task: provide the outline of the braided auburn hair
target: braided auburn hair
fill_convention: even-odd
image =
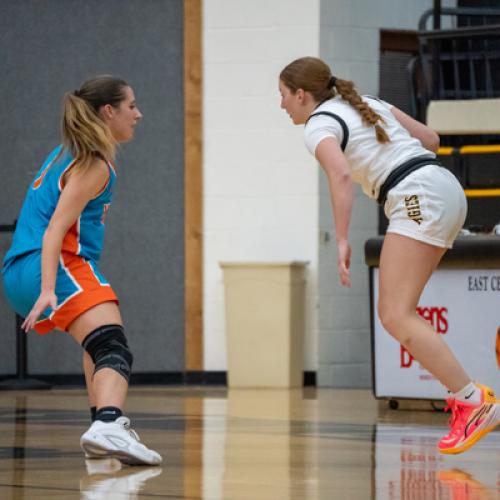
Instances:
[[[321,102],[325,101],[334,97],[337,93],[360,113],[363,122],[374,127],[376,135],[377,141],[381,143],[389,142],[390,140],[386,132],[382,126],[385,123],[382,117],[363,100],[356,90],[353,81],[345,80],[333,76],[327,64],[319,58],[311,57],[303,57],[293,61],[284,68],[280,74],[280,80],[294,93],[300,88],[310,93],[316,101]]]

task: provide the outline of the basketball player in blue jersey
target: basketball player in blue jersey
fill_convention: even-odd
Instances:
[[[431,326],[416,314],[416,308],[425,285],[447,249],[451,247],[465,219],[467,206],[463,190],[453,175],[435,160],[440,138],[435,132],[388,103],[372,97],[359,95],[352,82],[333,77],[329,67],[321,60],[310,56],[294,60],[282,70],[279,79],[281,106],[290,116],[294,124],[304,124],[304,140],[309,151],[319,161],[328,180],[336,228],[338,270],[342,285],[350,286],[349,272],[351,251],[348,237],[353,198],[352,180],[359,183],[366,195],[383,205],[389,222],[380,258],[379,317],[386,330],[409,351],[416,360],[439,380],[451,392],[447,403],[451,409],[450,432],[439,441],[438,448],[444,454],[458,454],[468,449],[500,423],[500,405],[490,388],[473,383],[440,335],[436,335]]]
[[[161,463],[161,456],[141,443],[122,410],[125,401],[133,358],[128,346],[116,295],[98,268],[103,241],[105,216],[111,202],[116,173],[113,164],[117,145],[133,139],[135,126],[142,116],[136,104],[133,90],[125,81],[109,76],[101,76],[85,82],[79,90],[65,94],[62,121],[63,143],[51,152],[30,186],[19,216],[11,247],[5,257],[2,272],[5,292],[9,301],[18,314],[26,318],[22,327],[27,331],[33,328],[42,335],[56,328],[68,333],[84,348],[83,362],[93,421],[92,425],[81,437],[80,444],[87,458],[115,457],[124,463],[155,465]]]

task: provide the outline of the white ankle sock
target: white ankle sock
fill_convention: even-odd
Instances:
[[[481,390],[472,382],[471,382],[459,391],[453,394],[453,397],[457,400],[462,402],[476,405],[481,402]]]

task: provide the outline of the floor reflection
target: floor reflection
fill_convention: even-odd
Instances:
[[[85,460],[87,472],[80,480],[80,486],[81,500],[135,500],[140,498],[140,492],[144,490],[147,481],[161,475],[162,471],[161,467],[133,467],[123,466],[118,460],[112,459],[96,459],[92,460]]]
[[[500,433],[494,432],[468,452],[457,456],[446,456],[439,453],[436,448],[436,443],[442,434],[442,430],[424,426],[382,424],[377,426],[375,445],[374,464],[376,487],[376,498],[393,500],[439,500],[443,499],[460,500],[500,499]]]
[[[498,498],[500,495],[500,489],[497,491],[498,495],[491,491],[489,489],[485,484],[475,479],[473,475],[461,469],[451,469],[449,470],[439,471],[438,478],[442,485],[445,486],[449,493],[452,500],[460,500],[464,499],[469,500],[480,500],[488,498]]]
[[[163,454],[164,461],[161,467],[128,467],[113,459],[85,460],[78,446],[79,435],[89,426],[86,395],[80,390],[33,392],[22,394],[0,392],[0,499],[59,500],[80,498],[87,500],[130,500],[150,498],[201,500],[457,500],[500,499],[500,432],[493,432],[466,453],[456,456],[438,454],[436,443],[446,430],[447,416],[426,406],[425,411],[388,410],[385,405],[374,400],[369,391],[306,388],[294,390],[233,390],[206,388],[138,388],[131,388],[127,410],[142,440]]]

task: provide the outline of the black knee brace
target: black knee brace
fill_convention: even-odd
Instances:
[[[87,335],[82,343],[82,347],[89,353],[95,365],[94,374],[102,368],[109,368],[116,371],[128,381],[130,377],[131,369],[133,361],[133,356],[129,349],[124,333],[123,326],[116,324],[100,326]]]

